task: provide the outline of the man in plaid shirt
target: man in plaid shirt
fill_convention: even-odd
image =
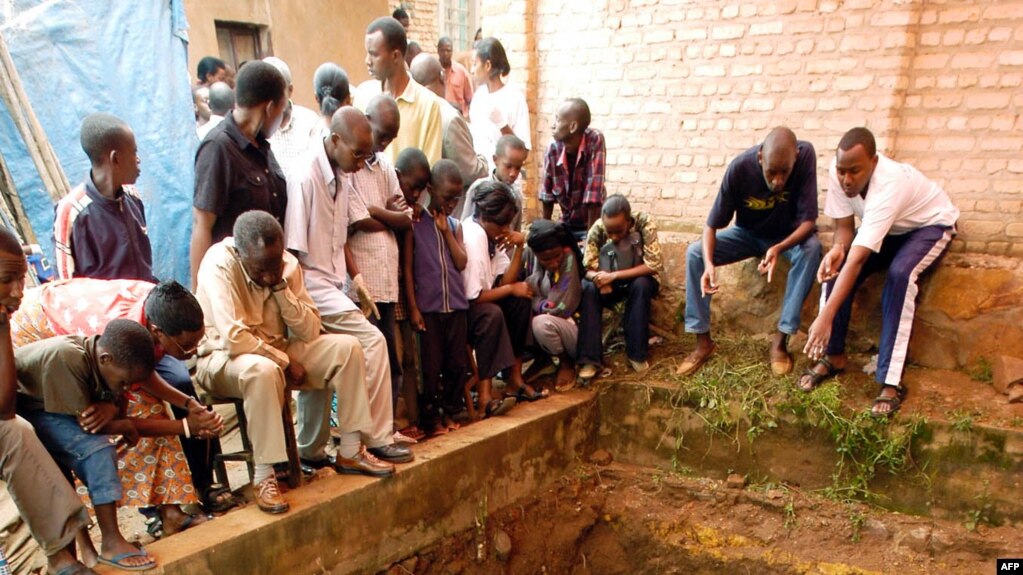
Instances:
[[[602,133],[589,127],[590,112],[585,100],[575,98],[564,101],[558,109],[553,135],[554,140],[549,146],[545,157],[543,183],[538,196],[543,205],[543,219],[551,219],[555,202],[561,207],[561,222],[567,224],[580,240],[584,238],[590,227],[599,219],[601,207],[606,195],[604,183],[605,167],[605,143]]]

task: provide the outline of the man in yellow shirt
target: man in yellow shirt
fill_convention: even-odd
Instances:
[[[405,30],[398,21],[388,16],[376,19],[368,26],[365,39],[368,70],[373,79],[359,86],[355,99],[355,106],[364,111],[372,97],[382,92],[389,94],[397,101],[400,117],[400,128],[397,136],[384,152],[390,162],[395,163],[398,155],[403,149],[411,147],[421,149],[432,164],[441,159],[443,131],[440,105],[446,105],[443,101],[411,78],[405,60],[405,55],[408,44]]]

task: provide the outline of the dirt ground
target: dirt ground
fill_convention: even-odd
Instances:
[[[987,572],[997,556],[1014,556],[1003,544],[1009,533],[982,527],[978,533],[967,533],[961,525],[938,525],[929,520],[896,515],[884,516],[885,530],[870,522],[859,543],[851,542],[853,516],[874,517],[868,508],[855,512],[832,502],[803,497],[796,491],[772,492],[773,499],[756,490],[728,491],[708,480],[658,475],[656,470],[617,466],[581,468],[578,477],[564,479],[549,492],[512,509],[501,510],[488,519],[488,538],[492,527],[499,527],[511,536],[515,551],[506,563],[492,558],[482,564],[473,561],[476,531],[470,531],[421,552],[412,569],[408,561],[396,565],[392,573],[654,573],[720,573],[726,561],[741,557],[760,566],[753,570],[767,573],[818,572],[794,569],[791,561],[848,563],[869,571],[921,573],[938,566],[956,573]],[[968,417],[977,425],[1023,429],[1023,404],[1010,404],[988,384],[961,372],[908,367],[904,379],[910,390],[902,415],[918,414],[930,420]],[[651,348],[651,371],[639,376],[629,369],[623,352],[606,357],[607,373],[594,384],[675,382],[674,369],[694,346],[690,336],[678,341],[659,342]],[[861,371],[871,354],[850,354],[851,364],[840,377],[844,400],[851,409],[867,409],[878,388],[871,377]],[[128,539],[144,545],[153,541],[136,509],[119,509],[120,527]],[[243,464],[228,464],[233,486],[248,482]],[[797,352],[793,381],[806,365],[807,359]],[[224,438],[229,448],[238,442],[236,431]],[[800,350],[804,342],[797,336],[790,344],[790,350]],[[711,362],[723,361],[729,347],[725,339],[721,356]],[[533,384],[553,387],[553,376]],[[783,512],[791,502],[796,519]],[[767,356],[767,338],[762,338],[764,362]],[[552,513],[558,513],[557,522],[546,518]],[[888,530],[885,539],[875,535]],[[838,548],[844,555],[830,555]],[[98,528],[91,533],[98,541]],[[926,552],[913,551],[922,545]]]
[[[995,558],[1018,556],[1023,549],[1016,531],[1009,527],[967,529],[960,524],[882,512],[861,504],[844,504],[789,489],[734,485],[610,462],[606,465],[584,464],[537,495],[501,510],[479,512],[476,528],[451,536],[386,569],[388,575],[539,573],[583,575],[629,573],[672,574],[764,573],[769,574],[942,573],[971,575],[995,571]],[[600,450],[589,458],[606,464],[612,456]]]

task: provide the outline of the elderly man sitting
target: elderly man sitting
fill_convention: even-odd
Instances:
[[[207,337],[199,347],[197,383],[217,396],[243,399],[256,464],[254,482],[258,506],[267,513],[282,513],[290,509],[277,486],[272,464],[287,461],[282,413],[286,384],[305,389],[322,389],[330,385],[338,395],[341,442],[334,466],[337,472],[385,476],[393,474],[393,466],[373,458],[360,443],[360,432],[372,427],[365,384],[365,358],[357,339],[349,335],[321,334],[321,319],[305,287],[302,272],[295,257],[285,251],[282,227],[268,212],[250,211],[238,217],[231,236],[209,248],[199,267],[197,297],[204,312]]]

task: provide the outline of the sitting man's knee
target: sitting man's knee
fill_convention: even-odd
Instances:
[[[246,363],[238,374],[238,379],[244,390],[244,395],[248,396],[252,394],[267,394],[274,393],[282,398],[285,385],[285,379],[284,370],[275,362],[267,357],[249,354],[238,358]]]
[[[643,297],[652,297],[656,289],[656,283],[651,276],[641,276],[633,279],[629,287],[630,294]]]
[[[701,242],[697,241],[696,242],[690,243],[687,248],[686,253],[687,262],[696,261],[701,261],[703,257],[702,250],[702,246]]]

